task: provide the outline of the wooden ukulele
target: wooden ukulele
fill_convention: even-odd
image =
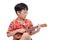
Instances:
[[[38,26],[34,26],[36,27],[28,28],[27,30],[28,32],[32,30],[36,30],[34,29],[38,28]],[[47,24],[41,24],[40,27],[43,27],[41,28],[46,27],[47,27]],[[27,31],[22,32],[25,33]]]

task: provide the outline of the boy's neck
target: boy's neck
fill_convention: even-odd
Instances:
[[[12,39],[15,40],[20,40],[18,39]]]
[[[23,21],[26,20],[18,17],[19,22],[20,21]]]

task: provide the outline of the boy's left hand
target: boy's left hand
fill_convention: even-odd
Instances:
[[[38,28],[37,29],[39,32],[40,28],[45,27],[47,27],[47,24],[43,24],[39,25],[38,23]]]

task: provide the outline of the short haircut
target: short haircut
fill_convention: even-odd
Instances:
[[[20,11],[25,9],[28,10],[28,6],[24,3],[20,3],[18,4],[14,7],[15,11],[15,12]]]

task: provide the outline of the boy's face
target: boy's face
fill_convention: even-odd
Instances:
[[[24,9],[26,10],[17,11],[17,14],[19,18],[24,19],[26,18],[28,10]]]

